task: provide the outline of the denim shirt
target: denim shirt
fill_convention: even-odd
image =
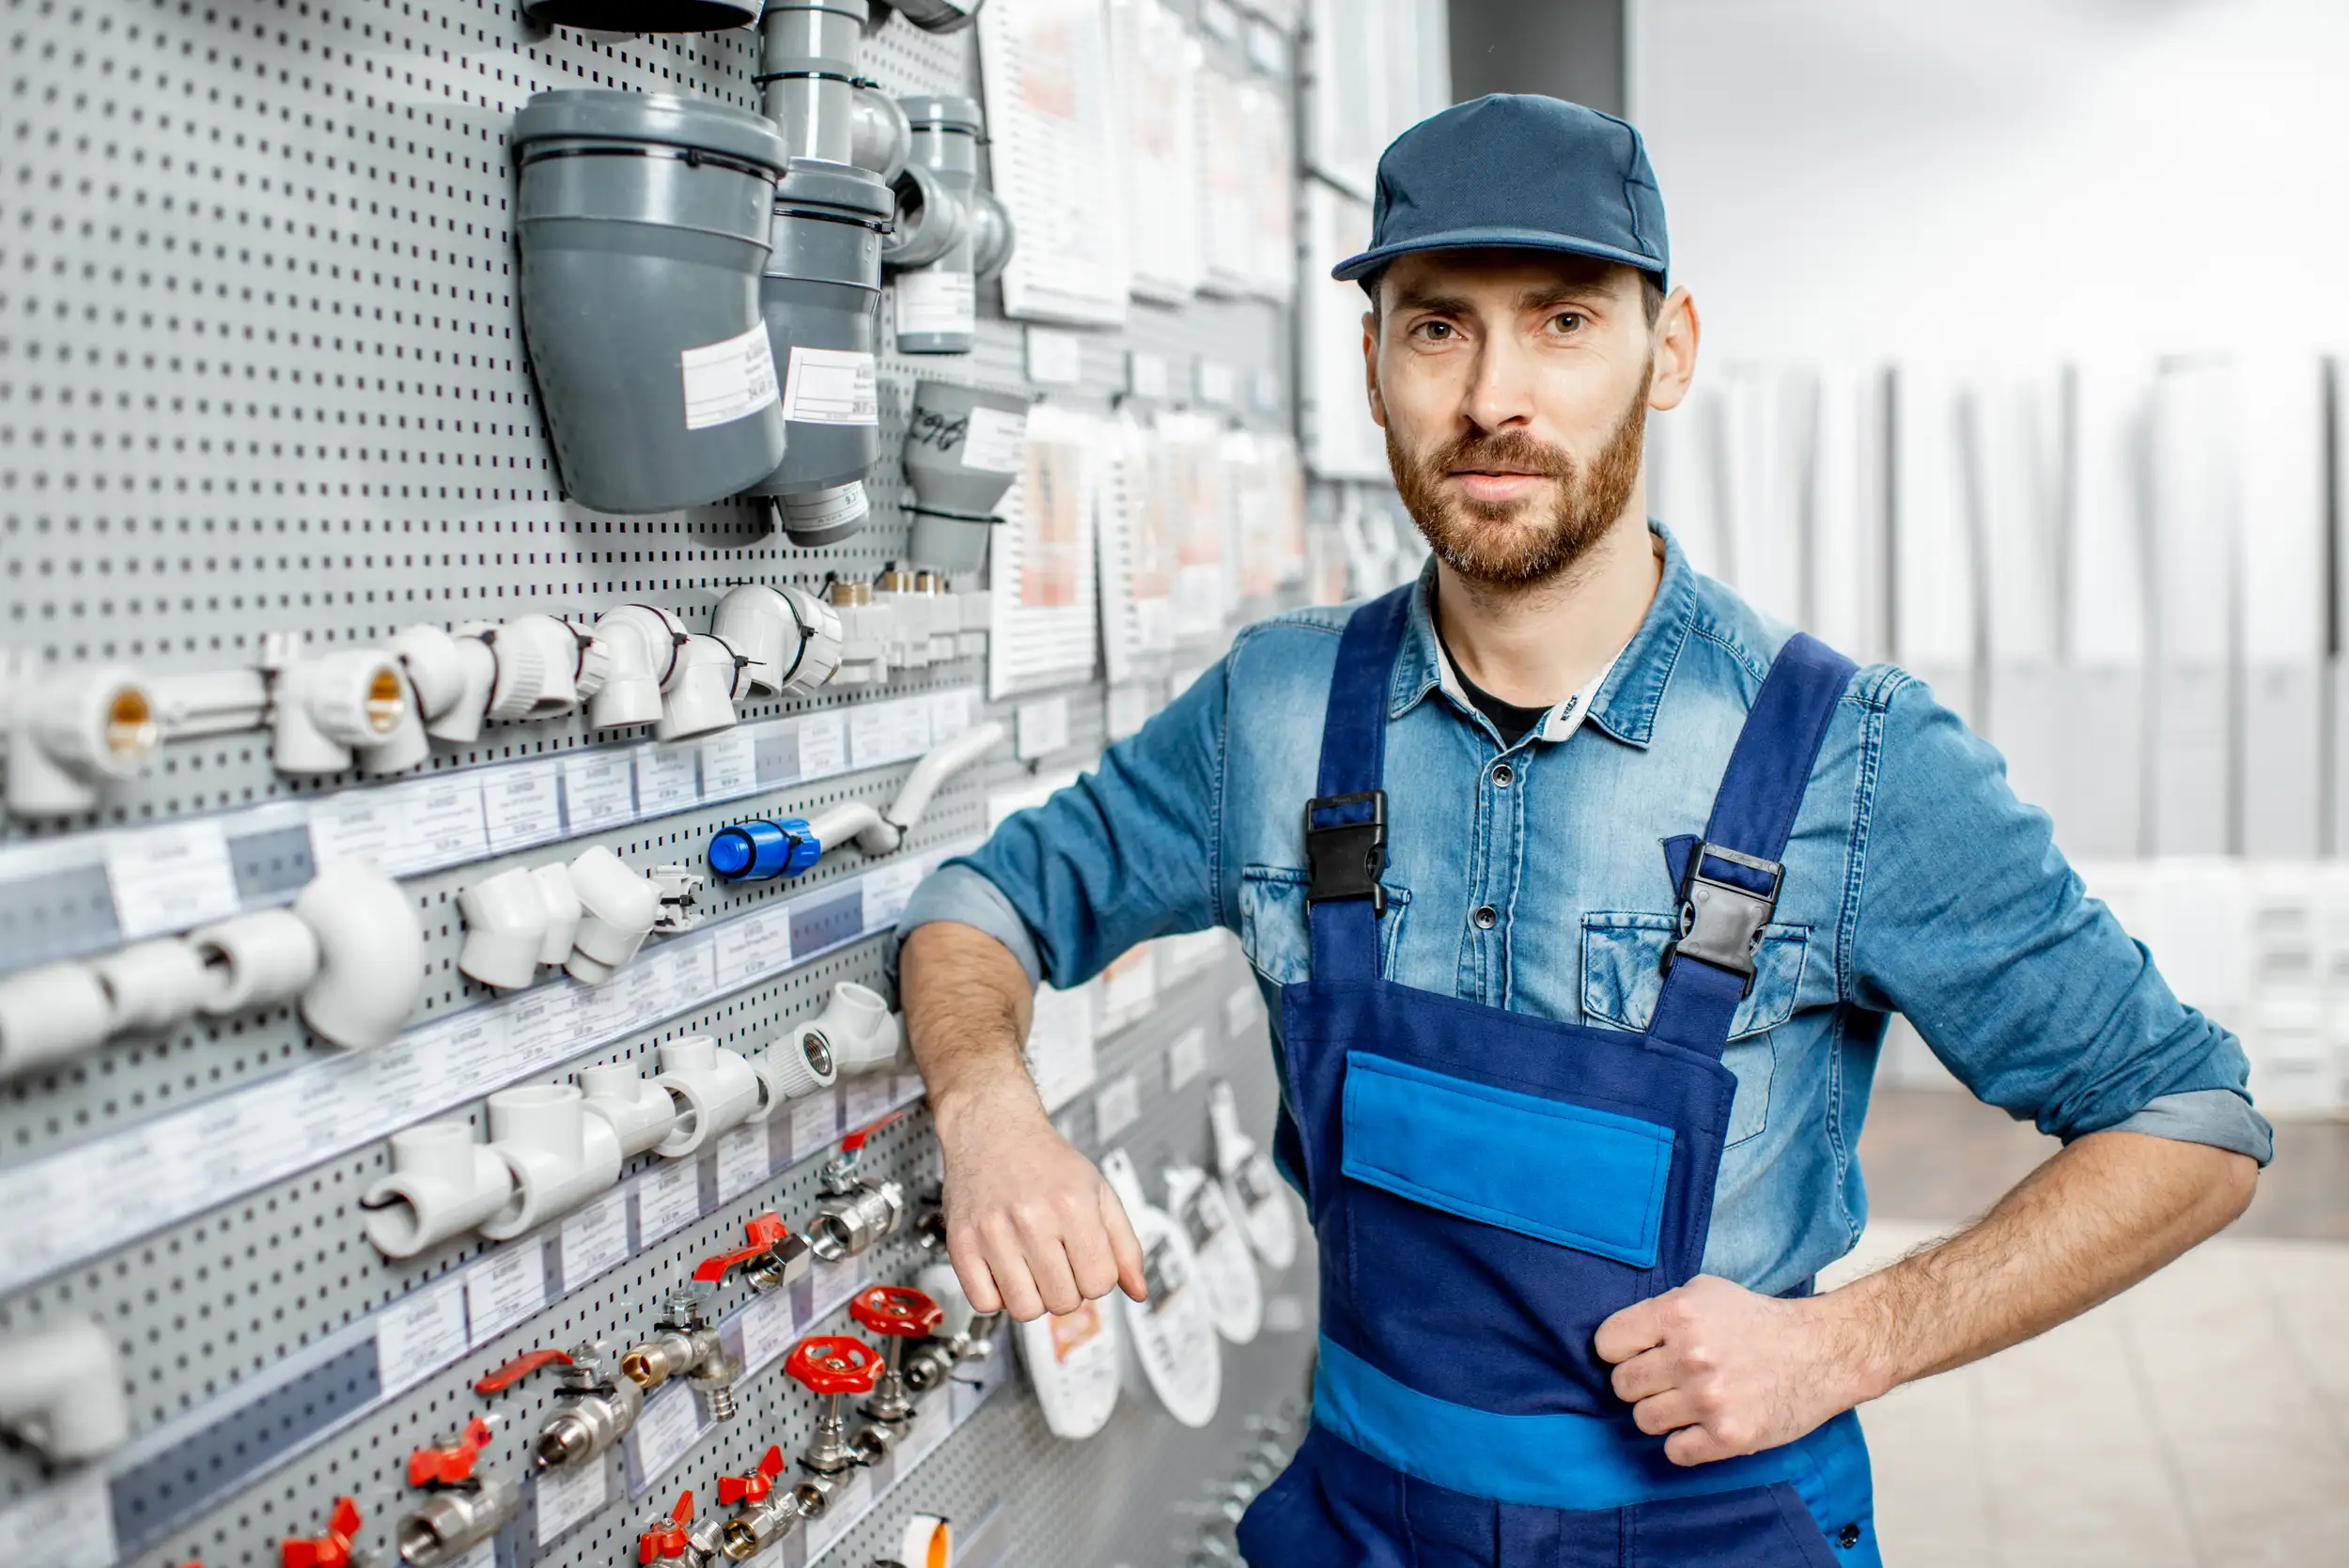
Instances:
[[[1999,755],[1903,670],[1880,664],[1858,672],[1840,702],[1785,852],[1782,891],[1724,1056],[1737,1084],[1703,1267],[1766,1293],[1791,1289],[1853,1247],[1867,1215],[1856,1150],[1887,1013],[1900,1011],[1972,1093],[2062,1139],[2119,1127],[2271,1157],[2271,1128],[2248,1102],[2246,1056],[2232,1034],[2176,999],[2146,953],[2085,889],[2052,842],[2049,817],[2013,795]],[[1445,667],[1427,613],[1434,568],[1421,578],[1391,691],[1386,774],[1391,826],[1382,967],[1393,982],[1501,1008],[1589,1026],[1641,1030],[1656,1004],[1677,899],[1662,841],[1702,831],[1733,744],[1787,629],[1692,568],[1660,526],[1666,563],[1653,606],[1584,712],[1559,714],[1507,750]],[[1038,979],[1077,986],[1139,940],[1219,924],[1237,932],[1267,999],[1309,973],[1302,809],[1315,791],[1324,706],[1346,608],[1313,608],[1249,626],[1220,663],[1076,784],[1007,820],[978,851],[944,865],[916,891],[898,929],[950,919],[989,931]]]

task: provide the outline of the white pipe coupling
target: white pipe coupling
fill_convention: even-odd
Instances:
[[[490,1149],[503,1163],[512,1181],[509,1201],[478,1226],[481,1234],[491,1240],[510,1239],[581,1204],[616,1183],[622,1164],[622,1146],[613,1126],[599,1115],[588,1115],[581,1089],[571,1084],[521,1085],[490,1095]]]
[[[392,743],[409,709],[409,687],[392,655],[377,649],[341,649],[307,658],[298,654],[274,671],[271,690],[273,766],[281,772],[301,776],[335,773],[352,768],[357,752]]]
[[[655,1149],[667,1138],[677,1120],[677,1106],[668,1092],[658,1083],[642,1078],[630,1064],[603,1064],[583,1069],[578,1076],[586,1111],[602,1119],[615,1134],[624,1162]]]
[[[840,1075],[828,1041],[811,1027],[786,1032],[748,1059],[760,1078],[766,1103],[770,1108],[832,1086]]]
[[[93,961],[90,966],[107,995],[110,1010],[109,1033],[170,1029],[194,1015],[210,992],[210,981],[197,950],[186,939],[168,938],[134,943]]]
[[[442,1120],[402,1129],[390,1137],[393,1171],[372,1184],[359,1201],[367,1239],[388,1258],[405,1259],[473,1230],[504,1209],[513,1198],[515,1181],[506,1161],[487,1144],[474,1141],[470,1125],[462,1120]]]
[[[904,1044],[902,1022],[879,994],[857,982],[838,982],[823,1010],[799,1032],[801,1040],[818,1042],[830,1056],[838,1076],[851,1076],[896,1063]]]
[[[187,939],[202,966],[207,984],[197,1005],[207,1016],[225,1017],[252,1007],[266,1006],[293,1000],[310,984],[321,964],[319,944],[309,926],[288,909],[271,909],[237,916],[193,931]]]
[[[531,875],[538,892],[546,921],[537,961],[542,965],[560,966],[572,951],[583,914],[582,904],[568,865],[560,862],[535,868]]]
[[[319,967],[301,995],[301,1014],[314,1032],[334,1044],[358,1050],[381,1046],[395,1037],[422,999],[425,982],[424,933],[416,909],[409,895],[369,860],[353,858],[333,862],[321,869],[296,898],[291,909],[316,940]]]
[[[13,1078],[74,1057],[102,1045],[112,1032],[113,1005],[105,987],[90,966],[65,960],[35,967],[0,978],[0,1079]]]
[[[710,1035],[691,1035],[661,1045],[659,1053],[660,1073],[653,1081],[669,1095],[676,1112],[675,1124],[655,1150],[668,1159],[689,1157],[713,1143],[721,1135],[773,1108],[764,1095],[759,1076],[740,1053],[718,1046]]]
[[[19,815],[41,817],[70,815],[98,807],[103,785],[134,775],[162,739],[155,698],[139,676],[120,667],[100,667],[65,673],[26,675],[10,698],[6,797],[8,809]]]
[[[97,1325],[80,1319],[45,1331],[12,1334],[0,1358],[0,1423],[53,1463],[75,1463],[99,1458],[122,1445],[130,1437],[131,1424],[120,1359],[114,1343]]]
[[[484,716],[495,722],[526,722],[554,717],[575,708],[591,690],[600,690],[606,664],[600,654],[590,659],[588,635],[553,616],[531,613],[500,624],[475,623],[461,629],[486,644],[493,657],[495,671]]]
[[[583,909],[566,970],[585,985],[600,984],[631,959],[662,913],[659,885],[627,866],[612,850],[599,846],[590,848],[569,862],[569,878]]]

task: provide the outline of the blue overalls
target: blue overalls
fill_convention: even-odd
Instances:
[[[1361,608],[1344,631],[1325,717],[1316,797],[1306,808],[1312,974],[1283,991],[1283,1048],[1295,1120],[1283,1114],[1280,1152],[1306,1192],[1320,1248],[1321,1332],[1312,1430],[1291,1467],[1249,1509],[1237,1539],[1252,1568],[1542,1566],[1546,1568],[1878,1568],[1865,1445],[1850,1411],[1787,1447],[1717,1464],[1678,1467],[1636,1425],[1593,1346],[1597,1327],[1616,1311],[1686,1282],[1699,1271],[1735,1079],[1719,1059],[1751,969],[1750,952],[1774,907],[1782,854],[1828,722],[1855,667],[1819,644],[1797,635],[1777,658],[1736,742],[1704,833],[1667,845],[1682,903],[1681,930],[1650,1028],[1643,1034],[1554,1022],[1382,980],[1377,934],[1386,828],[1382,777],[1388,694],[1408,616],[1408,586]]]

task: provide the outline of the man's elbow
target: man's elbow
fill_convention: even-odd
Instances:
[[[2211,1149],[2210,1153],[2216,1157],[2217,1177],[2213,1184],[2209,1203],[2215,1218],[2214,1231],[2224,1228],[2242,1217],[2254,1199],[2261,1167],[2251,1157],[2232,1150]]]

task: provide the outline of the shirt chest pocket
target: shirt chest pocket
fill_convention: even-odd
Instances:
[[[1303,869],[1250,865],[1243,868],[1239,891],[1240,941],[1251,965],[1268,982],[1281,986],[1303,982],[1311,976],[1311,949],[1306,898],[1307,874]],[[1394,973],[1394,955],[1410,898],[1408,890],[1384,882],[1387,903],[1386,912],[1377,920],[1381,973]]]
[[[1730,1040],[1722,1060],[1738,1079],[1726,1141],[1733,1145],[1763,1132],[1767,1124],[1776,1055],[1771,1032],[1793,1016],[1808,955],[1808,927],[1774,924],[1764,926],[1752,986],[1733,1017]],[[1662,958],[1677,924],[1671,915],[1594,911],[1581,917],[1582,1010],[1589,1023],[1642,1032],[1652,1019],[1663,983]]]

